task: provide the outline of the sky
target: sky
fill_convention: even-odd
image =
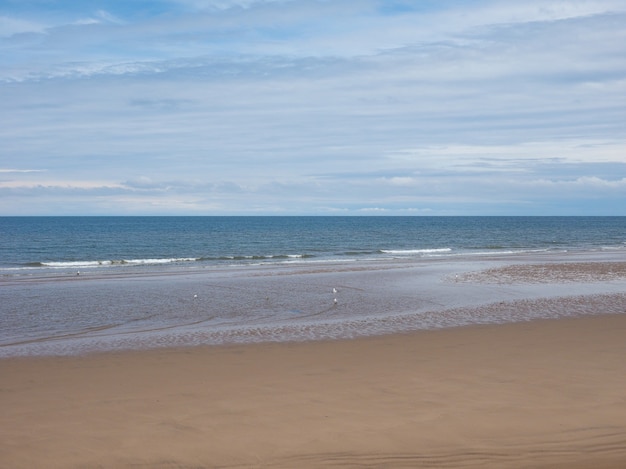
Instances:
[[[331,0],[0,0],[0,215],[626,215],[626,0]]]

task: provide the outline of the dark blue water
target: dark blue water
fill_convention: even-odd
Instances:
[[[4,275],[19,275],[34,271],[68,269],[122,268],[175,265],[191,267],[240,264],[324,262],[397,257],[424,257],[490,253],[500,254],[548,250],[582,250],[617,249],[626,247],[626,217],[1,217],[0,222],[0,273]]]

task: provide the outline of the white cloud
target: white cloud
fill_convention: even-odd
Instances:
[[[222,10],[233,8],[249,8],[255,5],[273,3],[286,3],[297,0],[170,0],[174,3],[180,4],[192,9],[197,10],[215,9]]]
[[[567,180],[547,180],[545,179],[531,182],[532,186],[540,186],[550,188],[555,188],[562,189],[568,186],[579,190],[584,189],[595,191],[596,189],[609,190],[626,191],[626,178],[611,180],[593,176],[583,176],[575,179]]]
[[[4,168],[0,168],[0,173],[30,173],[43,172],[47,170],[37,169],[18,169]]]
[[[388,179],[388,180],[391,185],[400,186],[411,186],[415,184],[416,183],[416,179],[412,177],[410,177],[402,176],[404,177],[396,176]]]
[[[117,24],[125,24],[125,21],[124,21],[116,16],[105,10],[101,9],[98,9],[95,14],[97,18],[104,22],[108,23]]]
[[[505,2],[494,0],[495,1],[481,2],[482,6],[477,7],[473,4],[467,3],[461,14],[465,22],[472,24],[507,24],[546,21],[554,21],[591,16],[607,13],[626,12],[626,6],[622,0],[577,0],[573,1],[553,0],[527,0],[523,2]]]
[[[92,25],[107,24],[122,25],[126,23],[125,21],[108,12],[104,10],[97,10],[93,15],[88,17],[77,20],[72,23],[73,25],[86,26]]]
[[[398,150],[388,153],[387,158],[391,161],[396,161],[405,166],[414,164],[416,170],[437,169],[444,168],[449,171],[488,171],[499,172],[522,171],[528,167],[528,163],[537,163],[555,161],[561,164],[570,163],[625,163],[626,147],[626,141],[577,140],[535,142],[524,142],[513,145],[462,145],[454,144],[425,146],[420,148]]]
[[[48,179],[44,180],[36,180],[32,181],[16,180],[4,181],[0,180],[0,188],[9,189],[21,189],[56,190],[60,189],[65,190],[84,190],[121,188],[125,187],[117,182],[92,180],[87,181],[77,180],[55,180]]]

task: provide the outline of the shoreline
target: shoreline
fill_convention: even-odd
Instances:
[[[274,270],[287,276],[291,271],[320,272],[363,270],[387,266],[392,268],[422,264],[490,262],[519,263],[533,262],[537,263],[604,262],[626,262],[626,250],[622,248],[603,248],[597,247],[592,249],[524,249],[501,252],[481,252],[477,253],[465,252],[450,254],[436,254],[417,256],[398,256],[344,259],[328,258],[321,260],[298,260],[250,263],[216,264],[209,263],[197,265],[185,263],[153,264],[85,266],[81,267],[34,267],[26,269],[22,274],[16,267],[5,267],[6,271],[0,278],[3,283],[38,282],[97,280],[121,278],[178,276],[192,276],[213,273],[232,274],[236,275],[246,272],[258,272],[261,276],[266,271]]]
[[[116,351],[69,357],[20,357],[0,359],[3,425],[0,431],[0,466],[13,468],[144,467],[356,467],[520,467],[617,468],[626,465],[626,321],[626,314],[612,314],[495,325],[482,325],[343,340],[190,347],[133,351]]]
[[[351,265],[273,267],[167,273],[163,272],[125,276],[80,276],[0,282],[4,313],[0,320],[0,359],[13,356],[78,355],[109,350],[124,350],[266,342],[293,342],[342,339],[482,324],[517,322],[600,313],[621,313],[626,299],[626,254],[581,253],[574,255],[527,255],[514,258],[464,259],[437,259],[415,262],[402,261]]]

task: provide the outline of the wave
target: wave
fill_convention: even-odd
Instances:
[[[537,249],[507,249],[502,246],[493,245],[480,248],[461,249],[448,247],[436,248],[410,249],[351,249],[346,251],[330,252],[313,254],[305,253],[298,253],[263,255],[224,255],[195,257],[139,258],[127,259],[93,260],[46,261],[25,263],[18,266],[0,267],[0,271],[14,271],[40,269],[57,269],[76,270],[112,267],[122,268],[136,266],[153,266],[178,265],[200,263],[212,265],[255,265],[289,263],[308,263],[374,260],[389,259],[390,257],[402,259],[440,257],[504,255],[516,255],[526,253],[534,253],[547,252],[556,250],[547,248]],[[565,252],[561,249],[555,252]]]
[[[286,259],[306,259],[311,258],[316,256],[308,254],[285,254],[283,255],[236,255],[230,256],[208,257],[202,257],[196,260],[203,261],[235,261],[258,260]]]
[[[462,249],[442,248],[422,249],[400,250],[395,250],[391,249],[377,251],[381,254],[390,254],[396,256],[404,256],[408,257],[413,256],[425,257],[436,256],[481,256],[504,255],[514,255],[534,253],[555,252],[567,252],[567,249],[547,248],[507,248],[503,246],[492,245],[479,248]]]
[[[114,266],[133,265],[152,265],[199,261],[199,258],[152,258],[150,259],[132,259],[110,260],[84,261],[57,261],[32,263],[27,266],[34,267],[65,268],[81,268]]]
[[[456,252],[449,255],[452,257],[475,257],[486,256],[484,257],[493,256],[514,256],[526,254],[555,253],[564,253],[569,251],[566,249],[503,249],[501,250],[476,250],[478,251],[467,250]]]
[[[430,249],[421,249],[399,250],[380,250],[379,252],[384,254],[405,255],[423,255],[443,253],[447,253],[452,252],[452,248],[434,248]]]
[[[51,261],[33,262],[25,264],[20,268],[30,269],[35,268],[69,269],[128,266],[176,264],[198,262],[217,262],[232,261],[230,262],[285,260],[308,259],[316,256],[308,254],[286,254],[282,255],[241,255],[210,257],[184,257],[162,258],[147,258],[108,260]]]

